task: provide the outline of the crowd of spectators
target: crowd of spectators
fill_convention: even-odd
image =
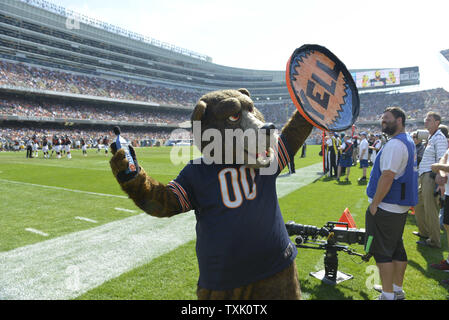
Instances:
[[[266,103],[262,103],[254,100],[255,105],[258,109],[263,114],[266,121],[274,123],[278,128],[284,124],[285,124],[292,114],[296,109],[292,102],[284,100],[279,100],[281,101]]]
[[[0,85],[10,85],[18,87],[23,87],[121,99],[151,102],[176,106],[188,106],[193,107],[201,95],[205,93],[195,89],[183,90],[115,79],[109,79],[42,68],[20,63],[13,63],[5,61],[0,61]],[[190,111],[158,111],[140,108],[122,108],[94,106],[77,102],[65,102],[57,103],[50,101],[38,101],[25,98],[16,98],[12,99],[3,97],[0,100],[0,116],[19,116],[40,118],[45,122],[45,118],[60,119],[142,122],[150,124],[159,123],[174,125],[188,121],[190,117]],[[389,106],[398,106],[405,110],[409,120],[418,120],[418,124],[408,120],[407,131],[413,131],[422,127],[421,121],[429,110],[439,112],[444,119],[449,118],[449,93],[441,88],[428,90],[409,92],[382,92],[360,93],[360,111],[356,126],[370,132],[376,131],[378,126],[377,122],[384,109]],[[261,101],[256,98],[254,102],[256,106],[264,115],[266,121],[274,123],[280,130],[296,108],[289,99],[285,99]],[[308,143],[320,143],[322,136],[322,131],[314,130],[308,139]]]
[[[7,85],[44,90],[49,90],[61,92],[128,100],[159,103],[168,105],[181,106],[191,105],[195,103],[204,92],[194,89],[184,90],[153,85],[145,84],[141,84],[115,79],[109,79],[98,77],[53,70],[31,66],[21,63],[12,63],[5,61],[0,61],[0,85]]]
[[[378,121],[384,110],[390,106],[399,106],[405,111],[409,120],[423,120],[428,111],[434,111],[440,113],[443,118],[449,118],[449,93],[441,88],[411,92],[396,92],[390,93],[381,92],[363,93],[359,94],[360,100],[360,112],[356,124],[362,122]],[[256,107],[263,113],[267,121],[280,125],[285,123],[295,109],[294,105],[289,101],[282,100],[278,102],[262,103],[255,102]]]
[[[65,103],[37,102],[21,99],[4,99],[0,99],[0,115],[13,115],[29,117],[68,119],[78,119],[103,120],[155,123],[176,124],[190,120],[190,112],[173,111],[135,110],[86,106],[76,103]],[[401,106],[408,113],[408,120],[421,120],[428,111],[435,111],[441,113],[444,119],[449,117],[449,93],[441,89],[434,89],[412,93],[392,94],[361,94],[361,109],[356,125],[368,121],[377,121],[385,108],[392,105]],[[287,121],[295,109],[292,103],[286,102],[263,104],[255,102],[256,107],[263,113],[266,121],[274,123],[279,129]],[[405,95],[404,101],[414,96],[410,101],[422,101],[418,104],[405,104],[400,101],[402,95]],[[391,96],[391,100],[386,99],[385,96]]]
[[[176,124],[190,120],[190,113],[188,112],[144,110],[142,109],[137,110],[99,107],[91,107],[79,105],[72,103],[63,103],[57,104],[49,102],[37,102],[21,99],[0,99],[0,115],[46,118],[88,120],[118,121],[137,122],[141,122],[151,124],[159,123],[172,124]]]
[[[424,119],[425,115],[430,111],[439,112],[443,118],[449,117],[449,93],[441,88],[411,92],[400,92],[386,93],[382,92],[366,93],[359,94],[361,107],[358,121],[368,121],[379,120],[385,108],[392,106],[399,106],[405,111],[409,120],[419,120]]]

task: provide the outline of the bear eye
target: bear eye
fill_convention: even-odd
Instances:
[[[234,115],[229,117],[228,120],[232,122],[235,122],[239,120],[240,118],[240,114],[238,113]]]

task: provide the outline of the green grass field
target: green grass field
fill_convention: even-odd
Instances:
[[[85,251],[101,246],[103,240],[109,249],[98,256],[98,265],[121,254],[113,248],[119,245],[119,238],[115,239],[113,230],[123,231],[122,237],[132,237],[125,228],[146,228],[145,222],[160,233],[162,239],[141,245],[140,251],[131,246],[124,250],[140,252],[175,242],[175,237],[183,226],[189,238],[163,250],[152,258],[124,268],[125,272],[114,274],[114,265],[106,267],[112,275],[103,282],[104,271],[96,270],[95,263],[88,268],[92,278],[98,277],[97,282],[82,278],[76,279],[76,258],[66,264],[75,268],[62,267],[61,282],[70,287],[74,278],[77,285],[69,299],[149,299],[153,300],[178,299],[196,299],[196,283],[199,275],[195,253],[194,226],[191,219],[186,223],[174,221],[169,225],[170,219],[157,219],[145,216],[123,193],[110,172],[108,161],[110,156],[89,149],[87,158],[75,149],[72,159],[42,159],[42,152],[37,159],[25,159],[25,152],[0,152],[0,199],[2,206],[0,217],[0,268],[11,273],[0,275],[0,299],[8,299],[14,296],[15,285],[25,292],[50,267],[49,252],[54,256],[64,255],[70,260],[70,241],[78,241],[78,246],[74,254],[79,258],[90,253],[83,251],[83,241],[92,232],[97,232],[90,238],[105,237],[94,246],[86,242]],[[323,177],[312,183],[281,198],[279,202],[285,220],[321,227],[328,221],[337,221],[346,207],[350,210],[358,228],[364,228],[365,213],[368,203],[365,193],[366,185],[358,185],[357,180],[361,175],[361,169],[355,167],[351,168],[350,183],[339,184],[334,180]],[[308,300],[373,299],[378,295],[371,287],[375,283],[379,283],[374,260],[363,264],[360,258],[339,252],[339,271],[352,274],[354,278],[331,287],[310,276],[309,273],[323,269],[323,250],[298,249],[297,263],[303,298]],[[404,286],[408,299],[443,300],[448,298],[448,288],[439,284],[440,280],[449,278],[449,273],[433,270],[430,265],[448,256],[446,233],[441,233],[443,246],[442,250],[416,247],[416,237],[411,233],[416,229],[414,216],[409,215],[404,234],[404,240],[409,260]],[[169,162],[171,147],[139,148],[136,152],[141,165],[154,178],[165,183],[176,177],[184,164],[174,165]],[[318,146],[308,146],[307,157],[295,159],[297,169],[321,162]],[[35,274],[19,267],[28,259],[32,262]],[[29,282],[14,283],[16,274],[18,279],[27,278]],[[351,245],[357,251],[363,253],[362,245]],[[86,282],[90,283],[87,290],[79,290]]]

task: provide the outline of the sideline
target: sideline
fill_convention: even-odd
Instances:
[[[73,299],[89,290],[99,286],[105,282],[135,268],[148,263],[153,259],[175,249],[179,246],[196,238],[195,227],[196,222],[194,214],[190,211],[170,218],[157,218],[142,214],[78,232],[0,253],[0,299],[53,300]],[[277,179],[277,195],[281,198],[294,191],[319,179],[322,175],[322,164],[318,163],[304,168],[298,169],[295,175],[284,175]],[[57,187],[51,188],[66,189]]]
[[[100,193],[85,191],[60,187],[52,186],[37,184],[30,183],[18,181],[4,179],[0,179],[0,182],[2,182],[31,186],[45,188],[57,190],[67,191],[76,193],[80,193],[98,196],[111,197],[126,199],[128,199],[128,197],[123,195],[117,195]]]

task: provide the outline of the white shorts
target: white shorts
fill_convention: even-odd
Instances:
[[[70,145],[66,145],[65,144],[64,149],[66,152],[70,152]]]
[[[87,146],[85,145],[82,146],[82,151],[86,151],[87,150]]]
[[[43,145],[42,150],[44,153],[47,152],[48,152],[48,146],[44,146]]]
[[[63,146],[59,145],[55,145],[54,148],[55,151],[57,152],[61,152],[61,147]]]
[[[38,144],[33,144],[32,149],[33,151],[37,151],[38,149]]]

